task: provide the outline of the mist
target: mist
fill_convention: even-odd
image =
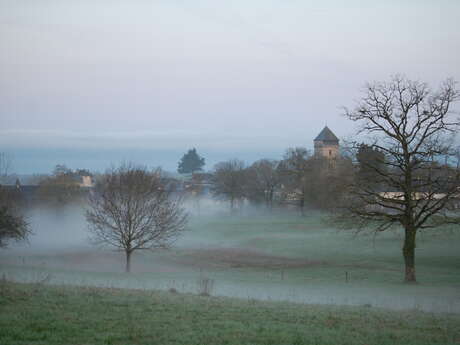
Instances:
[[[130,5],[115,0],[109,7],[104,1],[82,1],[64,5],[54,1],[38,1],[27,4],[9,0],[1,0],[0,5],[0,50],[0,91],[1,114],[0,147],[15,156],[16,173],[45,173],[57,164],[103,171],[109,164],[133,155],[135,160],[175,171],[178,153],[195,146],[207,156],[210,170],[217,161],[237,157],[251,162],[256,152],[277,160],[286,147],[310,145],[310,141],[325,124],[333,125],[340,137],[348,136],[354,129],[353,124],[342,117],[342,107],[349,104],[366,81],[378,80],[399,73],[436,85],[447,77],[460,78],[458,67],[460,52],[457,43],[460,39],[456,24],[460,3],[453,1],[364,3],[360,1],[344,3],[334,0],[285,3],[272,1],[249,3],[240,1],[217,4],[209,0],[197,3],[158,1],[151,3],[136,1]]]
[[[138,251],[133,255],[132,274],[124,273],[124,253],[109,247],[94,246],[89,240],[90,235],[85,218],[85,203],[48,207],[34,207],[27,212],[27,219],[34,233],[26,243],[15,244],[0,253],[0,274],[8,279],[25,282],[107,287],[172,290],[182,293],[200,293],[200,282],[204,279],[213,281],[211,295],[249,299],[287,301],[299,303],[345,305],[366,305],[400,310],[413,309],[435,312],[460,313],[459,294],[455,284],[447,285],[436,283],[434,277],[430,277],[436,268],[426,264],[434,254],[447,269],[454,263],[447,258],[439,258],[440,252],[457,257],[456,244],[459,237],[450,233],[449,239],[427,235],[419,241],[421,285],[408,287],[400,284],[401,263],[388,258],[398,257],[402,233],[394,232],[380,236],[376,239],[371,236],[356,236],[325,226],[322,220],[323,214],[313,209],[307,210],[305,217],[301,217],[297,209],[276,209],[270,212],[261,207],[246,205],[232,213],[227,202],[207,197],[186,200],[184,205],[189,213],[189,226],[170,250]],[[428,267],[425,274],[423,265]]]
[[[162,344],[397,344],[448,344],[460,342],[460,136],[460,64],[459,0],[403,1],[324,0],[320,1],[102,0],[0,0],[0,310],[0,344],[124,344],[158,342]]]

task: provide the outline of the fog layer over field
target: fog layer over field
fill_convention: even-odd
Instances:
[[[16,244],[0,252],[0,273],[9,279],[21,281],[149,289],[174,289],[180,292],[206,293],[252,299],[284,300],[304,303],[365,305],[398,309],[419,309],[436,312],[460,312],[460,255],[458,251],[459,235],[447,230],[422,234],[417,244],[417,266],[420,284],[414,285],[403,285],[403,264],[401,255],[402,235],[398,232],[385,233],[376,237],[368,235],[357,236],[331,228],[321,220],[325,216],[311,210],[305,217],[300,217],[295,210],[274,210],[272,214],[260,209],[251,209],[247,205],[231,216],[227,203],[205,199],[187,201],[190,218],[188,229],[170,251],[137,252],[133,255],[131,275],[124,273],[124,254],[108,247],[102,248],[90,244],[83,204],[58,207],[42,207],[29,210],[28,219],[34,232],[28,243]]]

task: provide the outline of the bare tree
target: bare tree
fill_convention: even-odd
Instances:
[[[267,208],[271,209],[273,205],[274,196],[276,189],[280,184],[281,180],[278,161],[266,159],[262,159],[255,162],[247,169],[246,188],[246,194],[249,199],[258,201],[262,200],[265,204]]]
[[[125,252],[126,256],[126,271],[129,272],[131,268],[131,256],[134,251],[141,250],[152,250],[158,248],[168,248],[177,238],[185,228],[187,220],[187,215],[181,205],[181,199],[168,185],[162,177],[160,170],[150,171],[143,167],[137,167],[128,163],[112,169],[102,177],[89,197],[89,208],[86,213],[86,217],[93,239],[96,243],[110,245]]]
[[[215,166],[215,170],[213,174],[211,192],[217,196],[221,196],[230,201],[230,207],[233,212],[235,206],[235,202],[240,201],[245,197],[245,167],[244,162],[236,159],[227,161],[218,163]]]
[[[337,157],[333,159],[319,156],[313,156],[307,160],[307,168],[305,172],[305,183],[304,187],[305,199],[308,205],[314,208],[324,210],[331,210],[337,207],[340,203],[342,199],[347,192],[347,187],[353,180],[354,172],[354,168],[351,160],[345,157]]]
[[[186,199],[192,202],[196,211],[200,214],[201,210],[201,206],[200,205],[201,199],[205,196],[206,192],[206,187],[212,177],[212,174],[206,173],[194,173],[191,178],[183,182],[183,188],[184,194]]]
[[[306,148],[300,147],[288,148],[280,164],[280,169],[285,198],[289,199],[294,198],[298,200],[301,213],[303,216],[305,206],[307,187],[307,173],[309,169],[309,165],[308,162],[311,156],[309,151]]]
[[[11,157],[5,153],[4,152],[0,152],[0,184],[6,183],[9,173],[9,171],[11,167]]]
[[[379,159],[377,164],[367,164],[366,169],[372,172],[373,183],[362,183],[361,178],[351,186],[350,193],[342,218],[351,227],[365,228],[374,225],[376,231],[383,231],[395,225],[403,227],[405,233],[404,244],[402,249],[405,265],[405,282],[416,282],[415,263],[415,244],[417,231],[450,223],[460,224],[460,218],[451,208],[453,198],[459,197],[460,176],[458,168],[440,164],[449,161],[454,155],[450,138],[458,128],[460,123],[451,110],[452,103],[458,99],[459,94],[452,79],[445,81],[437,91],[430,90],[427,84],[396,76],[389,82],[367,84],[363,98],[354,110],[346,110],[345,116],[360,124],[359,134],[372,135],[370,146],[373,150],[378,150],[385,159]]]
[[[26,240],[30,232],[29,226],[24,217],[15,206],[10,203],[5,203],[2,199],[0,202],[0,248],[7,247],[10,241],[21,241]],[[0,198],[3,199],[5,198],[5,193],[0,186]]]
[[[28,236],[31,232],[28,224],[24,216],[21,211],[20,204],[20,196],[19,192],[15,187],[7,186],[2,186],[0,183],[0,248],[5,247],[8,245],[10,241],[19,241],[26,240]],[[11,158],[4,153],[0,153],[0,177],[7,179],[11,165]]]

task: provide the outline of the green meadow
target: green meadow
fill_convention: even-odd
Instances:
[[[102,345],[149,344],[229,344],[239,345],[250,344],[271,344],[372,345],[399,344],[412,345],[458,344],[460,340],[460,315],[436,314],[415,311],[392,311],[364,306],[358,307],[307,305],[277,302],[267,302],[230,298],[209,297],[168,292],[102,288],[47,286],[40,283],[28,284],[9,283],[4,281],[0,283],[0,343],[11,345],[41,344],[46,345],[98,344]]]
[[[365,306],[398,310],[416,310],[439,313],[460,313],[460,232],[447,228],[418,234],[416,254],[418,285],[403,284],[402,233],[397,230],[376,235],[371,232],[358,235],[333,228],[325,221],[324,215],[312,211],[302,218],[294,212],[275,212],[271,214],[247,211],[231,217],[224,209],[209,214],[192,215],[188,230],[172,249],[167,251],[141,252],[134,254],[131,274],[124,273],[124,255],[109,248],[96,248],[83,241],[86,235],[84,219],[72,213],[66,218],[65,214],[46,220],[31,217],[37,226],[29,244],[5,250],[0,253],[0,274],[9,281],[94,287],[173,291],[195,294],[205,293],[215,296],[237,297],[246,300],[284,301],[306,304]],[[54,238],[63,232],[75,237],[75,242],[65,244],[40,242],[40,233],[45,238],[52,238],[47,230],[56,227]]]

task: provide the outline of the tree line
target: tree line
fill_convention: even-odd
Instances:
[[[430,89],[427,84],[396,76],[388,82],[378,82],[367,84],[361,99],[353,109],[345,109],[345,116],[358,124],[357,138],[363,137],[367,140],[348,143],[347,152],[334,159],[312,155],[306,148],[289,148],[281,160],[262,159],[248,166],[238,159],[217,163],[210,174],[193,174],[202,170],[205,162],[194,149],[187,152],[179,163],[179,172],[192,174],[191,180],[182,183],[166,176],[160,171],[125,164],[102,175],[89,195],[90,209],[86,216],[95,240],[110,244],[125,251],[129,270],[131,253],[135,250],[167,247],[185,228],[187,217],[181,202],[182,193],[200,196],[204,184],[209,185],[212,195],[228,201],[232,210],[246,202],[262,204],[271,209],[275,203],[297,203],[302,213],[307,205],[327,210],[339,226],[356,230],[369,229],[379,232],[395,227],[403,228],[404,238],[402,252],[405,265],[405,282],[416,282],[415,257],[416,236],[419,231],[448,224],[460,225],[459,203],[460,195],[460,151],[455,144],[455,135],[460,127],[460,118],[451,108],[460,96],[453,80],[445,80],[437,90]],[[13,198],[0,197],[0,245],[5,245],[9,239],[25,239],[28,233],[28,226],[14,206]],[[76,174],[65,169],[56,169],[53,178],[43,184],[59,185]],[[5,196],[5,188],[0,187],[0,196]]]

